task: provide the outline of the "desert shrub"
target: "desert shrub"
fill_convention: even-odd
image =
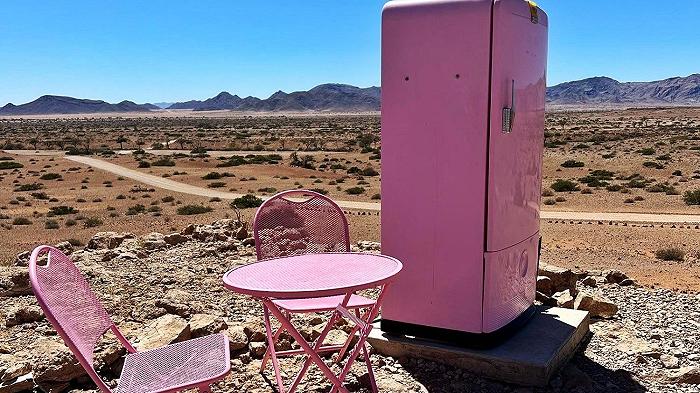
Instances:
[[[172,196],[166,196],[162,198],[161,197],[161,201],[165,203],[169,203],[174,201],[176,199]]]
[[[700,205],[700,189],[695,189],[697,190],[692,190],[686,191],[683,197],[684,202],[688,205]]]
[[[115,198],[118,200],[122,200],[126,199],[126,196],[122,194],[119,195]]]
[[[631,204],[635,202],[636,201],[632,198],[628,198],[624,200],[624,203],[627,204]]]
[[[561,167],[568,168],[575,168],[584,167],[585,165],[583,162],[574,160],[568,160],[561,164]]]
[[[373,194],[371,198],[373,200],[381,200],[381,194],[377,193],[375,194]]]
[[[543,189],[541,196],[544,197],[550,197],[554,196],[554,192],[550,189],[549,188],[544,190]]]
[[[588,175],[590,176],[579,178],[579,181],[589,186],[590,187],[603,187],[608,185],[609,183],[597,177]]]
[[[24,184],[17,186],[14,190],[15,192],[36,191],[44,188],[44,185],[40,183],[27,183],[29,184]]]
[[[29,194],[34,198],[40,200],[48,200],[51,198],[44,192],[36,192]]]
[[[65,226],[67,227],[71,227],[76,225],[77,223],[77,221],[73,219],[68,219],[67,221],[66,219]]]
[[[27,218],[23,217],[16,217],[12,222],[13,225],[23,226],[32,224],[32,221]]]
[[[640,195],[636,196],[634,198],[635,201],[643,201],[646,199]]]
[[[682,171],[680,170],[676,170],[671,174],[674,176],[682,176]]]
[[[151,163],[152,166],[167,167],[172,167],[176,165],[175,161],[172,160],[168,158],[161,158]]]
[[[636,152],[646,156],[657,154],[656,153],[655,149],[651,148],[644,148],[639,150]]]
[[[97,217],[89,217],[84,220],[83,223],[84,228],[91,228],[99,226],[103,224],[102,220],[101,220]]]
[[[365,192],[365,188],[361,187],[352,187],[347,189],[346,188],[345,192],[350,195],[359,195],[364,193]]]
[[[0,170],[18,169],[24,167],[24,165],[18,162],[14,161],[0,161]]]
[[[251,194],[248,194],[241,197],[234,199],[230,204],[232,208],[238,208],[242,209],[259,207],[263,202],[263,200]]]
[[[546,205],[551,206],[556,204],[556,201],[553,199],[547,199],[543,201],[543,204]]]
[[[53,180],[62,179],[62,175],[61,175],[57,173],[45,173],[47,174],[43,174],[40,178],[40,180]]]
[[[75,247],[82,247],[84,244],[80,240],[73,238],[71,238],[66,241]]]
[[[593,191],[592,190],[588,188],[585,188],[581,190],[581,194],[593,194]]]
[[[150,206],[147,210],[148,212],[153,213],[161,212],[163,210],[158,206]]]
[[[583,144],[578,144],[572,147],[572,149],[589,149],[590,147],[589,145],[585,144],[581,143]]]
[[[70,206],[54,206],[49,209],[49,213],[47,214],[54,216],[60,216],[65,215],[76,214],[80,211]]]
[[[45,229],[59,229],[60,227],[59,223],[55,220],[47,220],[45,223]]]
[[[213,211],[212,207],[201,205],[187,205],[177,208],[177,215],[194,215],[207,213]]]
[[[209,188],[222,188],[226,186],[226,183],[224,182],[213,182],[209,184],[206,186]]]
[[[653,161],[647,161],[643,163],[643,166],[646,167],[656,169],[662,169],[666,168],[661,164]]]
[[[151,166],[151,165],[148,161],[142,160],[140,160],[138,164],[138,168],[150,168]]]
[[[209,202],[220,202],[222,201],[221,198],[217,197],[213,197],[211,198],[210,198]]]
[[[362,170],[360,173],[362,176],[366,176],[371,177],[380,175],[379,174],[379,172],[377,170],[370,166]]]
[[[320,188],[313,188],[309,190],[312,191],[313,191],[323,195],[327,195],[329,192],[330,191]]]
[[[661,155],[655,158],[658,160],[661,161],[669,161],[671,160],[671,156],[668,154],[663,154],[665,155]]]
[[[566,198],[559,196],[560,197],[556,197],[555,200],[557,203],[561,203],[566,202]]]
[[[128,208],[126,214],[130,216],[139,214],[144,213],[146,212],[146,208],[145,206],[141,204],[137,204]]]
[[[668,195],[679,195],[679,192],[673,186],[668,184],[669,183],[657,183],[653,185],[646,188],[646,191],[652,193],[664,193]]]
[[[202,177],[202,179],[207,180],[215,180],[220,179],[222,178],[222,174],[218,172],[210,172]]]
[[[567,192],[578,191],[579,187],[577,183],[571,180],[557,179],[551,186],[552,189],[557,192]]]
[[[657,250],[655,253],[656,258],[665,261],[683,261],[685,257],[685,251],[677,247],[670,247]]]
[[[264,187],[266,188],[262,188],[258,189],[258,192],[265,193],[273,193],[277,192],[277,189],[272,187]]]
[[[613,153],[602,154],[601,157],[605,159],[611,159],[615,157],[616,157],[616,153],[613,152]]]

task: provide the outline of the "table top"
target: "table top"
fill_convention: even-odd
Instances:
[[[254,263],[236,268],[226,273],[223,278],[225,287],[235,292],[257,297],[290,298],[306,298],[339,295],[359,290],[371,288],[387,283],[401,271],[403,265],[397,259],[382,255],[363,253],[322,253],[320,254],[309,254],[271,259]]]

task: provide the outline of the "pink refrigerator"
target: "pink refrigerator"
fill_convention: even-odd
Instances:
[[[382,15],[382,253],[401,259],[405,268],[386,295],[382,313],[383,331],[460,342],[485,342],[514,330],[533,313],[539,252],[539,215],[544,128],[548,21],[546,14],[532,2],[521,0],[399,0],[387,2]]]

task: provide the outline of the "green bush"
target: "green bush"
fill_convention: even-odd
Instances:
[[[313,191],[323,195],[327,195],[329,192],[330,191],[320,188],[313,188],[309,190],[312,191]]]
[[[152,166],[167,167],[172,167],[176,165],[175,161],[172,160],[168,158],[161,158],[151,163]]]
[[[151,165],[148,161],[142,160],[138,162],[138,168],[150,168],[151,166]]]
[[[91,228],[99,226],[103,224],[102,220],[96,217],[89,217],[84,220],[83,223],[84,228]]]
[[[263,200],[251,194],[248,194],[241,197],[234,199],[230,204],[232,208],[238,208],[242,209],[259,207],[263,202]]]
[[[561,164],[561,167],[568,168],[575,168],[584,167],[585,165],[583,162],[574,160],[568,160]]]
[[[683,261],[685,257],[685,251],[677,247],[666,248],[660,249],[655,252],[656,258],[665,261]]]
[[[40,180],[53,180],[62,179],[62,175],[61,175],[57,173],[45,173],[47,174],[43,174],[40,178]]]
[[[161,201],[165,203],[169,203],[175,201],[175,198],[172,196],[166,196],[162,198]]]
[[[644,162],[643,165],[645,167],[656,169],[663,169],[665,168],[663,165],[653,161],[646,161],[648,162]]]
[[[28,184],[24,184],[17,186],[14,190],[15,192],[36,191],[44,188],[44,185],[40,183],[30,183]]]
[[[45,223],[45,229],[59,229],[60,227],[59,223],[55,220],[47,220]]]
[[[366,176],[371,177],[380,175],[379,174],[379,172],[372,167],[368,167],[364,169],[359,173],[363,176]]]
[[[206,186],[209,188],[222,188],[226,186],[226,183],[224,182],[213,182],[209,184]]]
[[[14,161],[0,161],[0,170],[18,169],[24,167],[24,165],[18,162]]]
[[[67,221],[66,219],[65,226],[67,227],[71,227],[76,225],[77,223],[77,221],[72,219],[68,219]]]
[[[221,173],[217,172],[210,172],[202,177],[202,179],[207,180],[215,180],[220,179],[223,177]]]
[[[23,217],[18,217],[14,219],[13,218],[12,224],[15,225],[21,226],[30,225],[32,224],[32,221],[27,218]]]
[[[637,151],[639,153],[646,156],[652,155],[656,154],[656,151],[652,148],[645,148]]]
[[[577,183],[573,181],[569,180],[557,179],[551,186],[552,189],[557,192],[567,192],[578,191],[579,187]]]
[[[347,189],[346,188],[345,192],[350,195],[359,195],[364,193],[365,192],[365,188],[361,187],[352,187]]]
[[[207,213],[212,211],[214,209],[208,206],[198,205],[186,205],[178,208],[176,213],[179,215],[194,215]]]
[[[76,214],[80,211],[72,207],[68,206],[54,206],[49,209],[49,213],[47,214],[54,216],[60,216],[65,215]]]
[[[141,204],[137,204],[128,208],[126,214],[127,215],[131,216],[140,214],[146,212],[146,208],[145,206]]]
[[[683,197],[684,202],[688,205],[700,205],[700,189],[698,189],[694,190],[686,191]]]
[[[371,199],[374,200],[381,200],[381,194],[377,193],[373,195],[372,195]]]

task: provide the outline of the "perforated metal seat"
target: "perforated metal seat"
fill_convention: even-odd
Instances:
[[[147,351],[139,352],[127,355],[116,393],[136,393],[159,392],[199,385],[206,382],[218,379],[228,373],[229,355],[228,339],[224,336],[219,334],[190,340]]]
[[[95,345],[108,330],[112,331],[128,352],[117,392],[124,393],[173,392],[196,387],[202,392],[209,392],[209,383],[222,379],[230,370],[230,356],[228,338],[221,334],[203,337],[139,353],[121,333],[111,319],[83,276],[70,259],[59,250],[50,246],[39,246],[33,251],[29,265],[29,273],[33,291],[47,318],[65,342],[101,392],[108,393],[112,391],[99,376],[93,366]]]

